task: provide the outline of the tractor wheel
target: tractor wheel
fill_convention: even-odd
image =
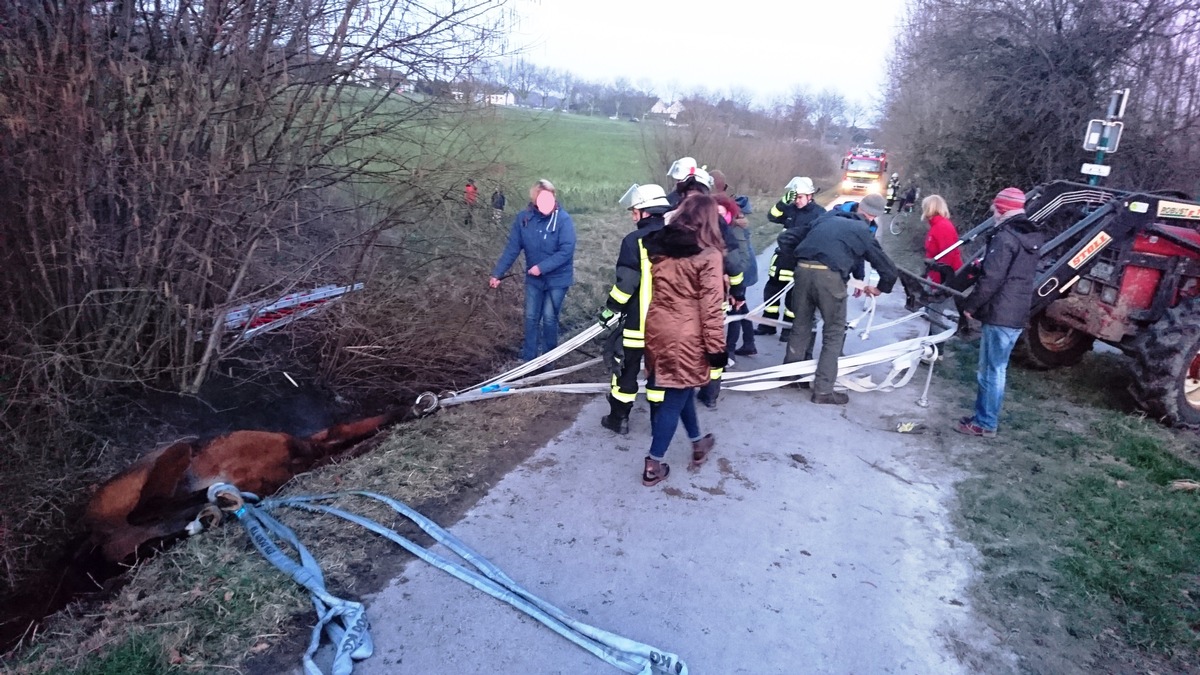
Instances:
[[[1042,312],[1031,318],[1029,329],[1023,332],[1017,346],[1017,355],[1024,364],[1035,369],[1043,370],[1074,365],[1093,347],[1094,337],[1083,332],[1062,324],[1048,317]]]
[[[1181,426],[1200,425],[1200,301],[1194,300],[1171,309],[1133,343],[1133,379],[1129,389],[1138,405],[1155,418],[1168,424]]]

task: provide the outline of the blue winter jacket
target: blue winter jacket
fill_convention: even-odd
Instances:
[[[549,288],[568,288],[573,283],[573,257],[576,241],[576,236],[573,221],[566,211],[558,207],[548,216],[542,214],[531,204],[516,215],[505,247],[492,273],[493,277],[500,278],[516,260],[520,252],[524,252],[527,283]],[[537,277],[528,275],[528,270],[535,265],[539,266],[541,274]]]

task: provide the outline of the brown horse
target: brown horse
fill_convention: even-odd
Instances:
[[[303,438],[284,433],[246,430],[232,432],[203,443],[181,441],[148,454],[100,486],[87,506],[83,520],[90,533],[86,548],[99,553],[107,562],[118,563],[134,558],[143,545],[184,537],[188,524],[196,519],[206,504],[208,486],[223,482],[264,497],[272,494],[295,476],[343,457],[353,456],[355,444],[375,434],[380,428],[410,415],[410,411],[397,411],[345,424],[337,425]]]

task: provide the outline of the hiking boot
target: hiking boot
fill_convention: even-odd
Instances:
[[[628,418],[624,417],[616,417],[610,414],[601,418],[601,424],[603,427],[621,435],[627,435],[629,432],[629,425]]]
[[[754,329],[753,334],[757,336],[764,335],[774,335],[776,332],[776,328],[772,326],[759,325]]]
[[[752,346],[744,346],[733,351],[736,356],[753,356],[758,354],[757,350]]]
[[[844,405],[848,403],[849,398],[847,394],[842,392],[832,392],[828,393],[813,393],[811,401],[817,404]]]
[[[786,342],[790,339],[791,329],[783,329],[780,334],[779,341],[782,342]]]
[[[994,438],[997,434],[996,430],[986,429],[977,424],[973,419],[965,421],[961,419],[955,429],[958,432],[966,435],[985,438]]]
[[[710,433],[704,436],[700,439],[692,442],[692,457],[689,468],[693,470],[697,469],[707,460],[708,456],[715,444],[715,437]]]

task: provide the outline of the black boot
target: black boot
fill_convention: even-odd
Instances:
[[[603,427],[621,435],[627,435],[629,431],[629,423],[627,417],[616,417],[611,414],[601,418],[601,424]]]
[[[776,327],[760,324],[753,331],[754,335],[774,335],[776,332]]]
[[[784,328],[781,332],[779,339],[782,342],[786,342],[790,339],[791,329],[789,328]]]

